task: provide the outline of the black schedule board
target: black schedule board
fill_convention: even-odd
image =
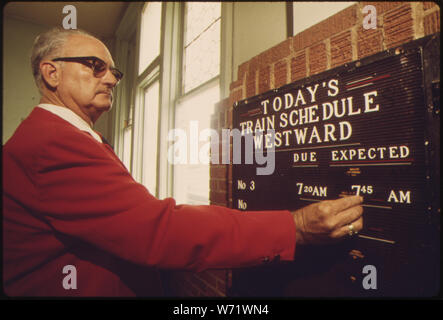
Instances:
[[[242,210],[258,210],[297,209],[315,202],[356,194],[364,196],[364,229],[354,238],[329,246],[307,248],[293,263],[280,264],[234,271],[232,295],[266,296],[417,296],[433,294],[436,269],[439,256],[435,257],[436,238],[429,220],[431,200],[428,144],[432,143],[427,118],[428,107],[425,87],[423,46],[419,44],[390,50],[336,69],[299,81],[240,102],[234,106],[233,128],[251,139],[242,138],[242,162],[233,163],[233,207]],[[253,163],[244,163],[248,147],[253,153]],[[369,268],[375,272],[371,288],[368,282]],[[233,142],[234,154],[240,149]]]

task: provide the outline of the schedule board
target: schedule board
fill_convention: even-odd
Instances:
[[[402,273],[401,266],[413,267],[425,263],[418,247],[425,241],[429,221],[427,216],[430,207],[429,142],[426,113],[427,109],[423,63],[423,48],[419,45],[391,50],[363,60],[285,86],[239,102],[234,106],[233,129],[237,129],[243,137],[241,148],[243,156],[241,163],[234,163],[232,172],[233,198],[233,207],[241,210],[264,210],[283,209],[294,210],[319,201],[357,194],[364,196],[364,228],[352,242],[346,241],[336,253],[360,262],[359,268],[370,262],[382,269],[379,274],[385,280],[378,293],[406,293],[398,284],[413,272],[409,268]],[[347,266],[341,271],[346,282],[357,282],[362,279],[362,274],[352,261],[355,270],[350,272]],[[247,148],[251,148],[254,162],[245,163]],[[239,151],[238,145],[233,144],[234,154]],[[355,291],[337,290],[345,295]],[[235,278],[241,283],[242,279],[239,272]],[[414,291],[414,284],[410,284],[408,288]]]

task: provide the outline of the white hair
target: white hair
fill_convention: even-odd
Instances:
[[[60,27],[56,27],[49,30],[37,36],[34,42],[31,52],[31,66],[34,78],[38,89],[42,92],[43,85],[42,76],[40,70],[40,64],[43,59],[47,59],[54,58],[60,54],[66,42],[70,36],[75,35],[83,35],[97,38],[87,32],[79,29],[71,29],[67,30]]]

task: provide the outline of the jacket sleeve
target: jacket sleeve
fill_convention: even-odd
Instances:
[[[56,231],[74,237],[129,261],[139,264],[164,268],[175,268],[199,271],[209,268],[232,268],[256,265],[279,256],[281,260],[293,260],[295,248],[295,226],[289,211],[244,212],[217,206],[201,206],[177,205],[173,199],[160,200],[152,196],[145,187],[135,181],[109,148],[85,136],[81,136],[73,131],[66,131],[49,140],[40,151],[37,160],[37,164],[33,173],[37,191],[37,196],[30,200],[29,206]]]

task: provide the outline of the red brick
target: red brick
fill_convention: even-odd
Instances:
[[[294,51],[298,51],[306,48],[319,41],[325,36],[321,34],[320,26],[317,24],[301,32],[294,37],[293,38],[293,49]]]
[[[209,182],[209,190],[217,191],[219,190],[218,186],[220,181],[223,181],[219,179],[211,179]]]
[[[434,2],[423,2],[423,6],[424,10],[434,9],[432,8],[437,7],[439,6]]]
[[[436,11],[435,11],[430,14],[426,15],[424,18],[424,31],[425,35],[429,35],[438,32],[440,32],[440,10]]]
[[[308,47],[314,43],[316,39],[316,31],[314,30],[315,26],[314,26],[303,31],[296,36],[297,40],[298,41],[294,41],[293,45],[294,47],[294,51],[296,51],[307,48]]]
[[[274,87],[277,88],[282,86],[288,83],[287,76],[287,68],[288,68],[287,64],[288,64],[286,60],[284,60],[276,63],[274,67]]]
[[[226,295],[226,284],[227,270],[211,270],[203,272],[196,274],[196,276],[205,282],[201,287],[205,287],[207,294],[210,295],[222,296]]]
[[[253,73],[259,69],[260,65],[259,60],[259,56],[254,56],[249,62],[249,66],[248,73]]]
[[[232,116],[233,110],[232,104],[231,106],[227,111],[226,117],[225,128],[232,128],[233,120]]]
[[[227,171],[227,166],[225,165],[212,165],[211,163],[210,168],[210,176],[211,178],[220,179],[226,179]]]
[[[250,97],[256,95],[256,75],[255,71],[253,72],[249,71],[246,76],[246,97]]]
[[[323,31],[326,37],[319,40],[323,40],[333,35],[341,32],[347,30],[352,27],[357,23],[357,15],[358,5],[356,4],[344,9],[332,16],[321,22]]]
[[[295,55],[295,57],[291,59],[291,81],[295,81],[296,80],[301,79],[307,76],[306,63],[306,55],[304,50],[301,51]]]
[[[206,272],[204,273],[198,273],[194,274],[194,276],[192,280],[193,285],[194,285],[200,289],[202,297],[203,296],[225,296],[225,293],[217,289],[217,286],[216,279],[211,278],[209,274]]]
[[[357,22],[357,14],[358,6],[354,5],[346,8],[332,16],[309,28],[303,31],[292,38],[293,46],[293,51],[298,51],[306,48],[320,41],[322,41],[330,37],[335,34],[339,33],[348,29],[355,25]]]
[[[290,38],[286,40],[271,48],[260,55],[259,54],[259,58],[261,58],[260,62],[260,66],[261,68],[266,67],[266,66],[284,58],[285,58],[290,55],[291,51],[290,47],[291,47],[292,38],[291,40]]]
[[[242,100],[242,89],[238,90],[235,90],[231,91],[229,99],[229,105],[232,106],[233,106],[234,103],[240,100]]]
[[[210,272],[212,276],[218,279],[225,280],[227,276],[227,273],[228,269],[223,269],[221,270],[211,270]]]
[[[227,202],[227,193],[225,192],[219,192],[211,190],[210,193],[210,202],[213,204],[222,205],[226,206]]]
[[[226,281],[222,279],[217,279],[216,284],[216,289],[218,290],[226,295]]]
[[[331,38],[330,45],[331,43],[331,67],[335,67],[346,63],[352,61],[352,48],[351,35],[351,31],[348,31]]]
[[[204,272],[200,272],[195,274],[195,277],[202,280],[211,286],[215,288],[216,288],[217,284],[217,279],[212,276],[209,270]]]
[[[228,181],[230,178],[232,181],[232,164],[231,164],[227,166],[227,177]],[[231,153],[232,155],[232,152]]]
[[[374,29],[369,29],[367,30],[362,27],[358,29],[357,53],[358,59],[383,51],[382,32],[380,28]]]
[[[218,270],[214,275],[214,271],[213,270],[198,273],[174,271],[170,273],[170,283],[173,295],[184,297],[226,297],[226,286],[223,285],[227,276],[227,270]]]
[[[326,46],[323,42],[309,48],[309,63],[310,75],[312,75],[326,70],[327,66]]]
[[[308,29],[305,36],[308,37],[309,37],[310,41],[308,41],[309,45],[309,46],[322,40],[326,37],[325,30],[324,25],[325,27],[325,24],[321,22],[320,23],[315,25]]]
[[[237,89],[243,85],[243,80],[241,77],[240,79],[235,81],[230,84],[230,89],[231,91]]]
[[[253,58],[253,62],[251,64],[249,71],[254,71],[258,69],[262,69],[268,67],[269,65],[290,55],[291,51],[291,47],[292,39],[289,38],[275,46],[261,53],[257,56]]]
[[[238,80],[242,81],[245,75],[248,70],[249,66],[249,61],[244,63],[243,63],[238,67],[238,71],[237,78]]]
[[[210,190],[209,194],[209,198],[211,203],[226,204],[227,200],[227,193],[225,192],[219,192],[216,190]]]
[[[199,297],[201,296],[205,296],[204,291],[205,287],[204,286],[199,279],[194,278],[196,277],[191,276],[189,277],[188,277],[184,283],[184,284],[187,288],[189,296]]]
[[[202,296],[202,292],[198,286],[193,279],[193,274],[190,272],[175,271],[170,273],[170,281],[171,289],[173,290],[173,294],[179,296],[190,296],[188,297]]]
[[[378,16],[383,14],[388,11],[393,9],[405,3],[403,2],[388,1],[372,2],[366,2],[366,1],[360,3],[360,10],[361,10],[367,5],[371,5],[375,6],[376,10]]]
[[[303,41],[304,39],[303,32],[298,34],[293,37],[292,36],[293,44],[293,49],[294,51],[298,51],[303,49],[306,47],[304,41]]]
[[[413,40],[413,27],[412,12],[411,7],[409,3],[398,7],[388,12],[384,16],[383,21],[383,25],[385,37],[385,43],[387,48],[391,48],[406,42]]]
[[[268,67],[261,68],[259,71],[259,90],[258,94],[265,92],[269,90],[270,90],[270,66],[266,66]]]
[[[225,193],[227,193],[228,189],[227,188],[227,181],[225,180],[221,180],[217,182],[218,188],[219,191]]]

